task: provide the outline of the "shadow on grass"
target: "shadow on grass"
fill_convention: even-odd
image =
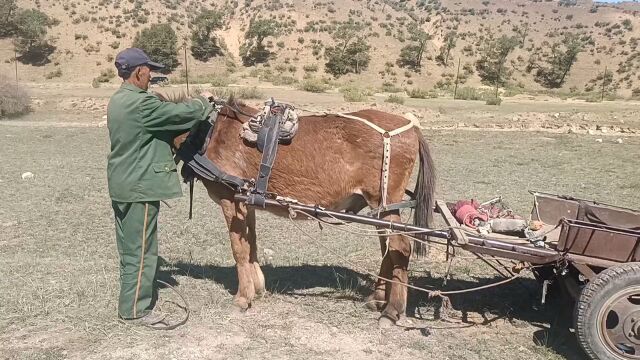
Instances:
[[[568,331],[571,323],[567,318],[573,312],[572,304],[567,304],[558,299],[541,306],[538,283],[533,279],[523,278],[507,284],[479,291],[452,295],[449,298],[453,309],[460,313],[462,320],[468,324],[486,325],[497,321],[508,322],[516,326],[524,326],[523,321],[539,329],[534,334],[532,341],[538,345],[547,347],[569,360],[583,359],[584,356],[578,348],[575,336]],[[267,291],[274,293],[362,301],[371,292],[373,279],[368,275],[341,266],[313,265],[306,264],[298,266],[276,266],[264,265],[260,267],[265,275]],[[237,275],[235,266],[198,265],[180,262],[170,264],[167,270],[160,272],[160,280],[175,275],[210,280],[222,285],[231,295],[237,291]],[[407,316],[416,318],[431,320],[434,315],[425,315],[425,312],[439,312],[441,301],[437,299],[428,299],[425,293],[410,289],[408,297]],[[503,279],[495,277],[470,280],[450,279],[443,291],[466,289],[497,282]],[[442,279],[432,277],[427,274],[423,276],[413,274],[410,278],[411,284],[428,289],[441,289]],[[310,293],[301,292],[312,288],[325,288],[330,290]],[[476,313],[481,315],[482,320],[478,320]]]
[[[472,292],[449,295],[451,306],[459,315],[464,323],[476,323],[480,325],[486,325],[496,322],[507,322],[516,327],[529,325],[540,328],[534,332],[532,340],[536,345],[546,347],[569,360],[581,360],[585,358],[583,353],[579,348],[575,335],[569,331],[572,326],[573,303],[566,298],[559,289],[550,288],[550,292],[547,296],[545,305],[541,305],[541,296],[540,285],[534,278],[521,278],[512,282],[499,286]],[[482,276],[473,280],[449,279],[446,287],[442,288],[442,278],[436,278],[428,276],[412,276],[410,281],[416,286],[431,289],[440,289],[447,291],[467,289],[494,283],[501,281],[502,277],[487,278]],[[407,316],[431,319],[423,313],[425,309],[431,308],[437,315],[441,310],[441,299],[428,299],[426,295],[418,291],[410,289],[408,297]]]
[[[347,290],[354,294],[347,299],[354,300],[361,300],[370,291],[367,285],[368,275],[359,273],[348,268],[331,266],[302,265],[298,266],[281,266],[261,265],[265,280],[266,290],[273,293],[292,294],[297,291],[315,288],[327,288],[335,290]],[[166,271],[162,271],[160,276],[164,274],[187,276],[197,279],[208,279],[220,284],[231,294],[235,294],[237,290],[238,280],[235,266],[196,265],[180,262],[170,264],[170,268]],[[309,296],[319,296],[315,293]]]

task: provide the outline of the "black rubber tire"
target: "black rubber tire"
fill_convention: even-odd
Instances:
[[[640,285],[640,263],[635,262],[618,265],[607,269],[598,274],[594,279],[587,284],[580,295],[575,311],[575,327],[577,339],[582,348],[589,357],[594,360],[606,360],[631,359],[612,352],[600,338],[598,331],[599,326],[598,321],[598,315],[602,308],[609,299],[622,290],[628,287]]]

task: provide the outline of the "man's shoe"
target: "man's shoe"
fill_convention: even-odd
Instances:
[[[122,319],[127,324],[142,326],[148,327],[154,329],[167,329],[169,326],[169,324],[165,322],[166,315],[158,312],[151,311],[143,317],[135,319]]]

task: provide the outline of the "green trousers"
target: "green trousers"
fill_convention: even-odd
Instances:
[[[155,304],[157,297],[155,283],[157,274],[158,258],[157,223],[160,201],[127,203],[111,201],[115,216],[115,221],[117,245],[120,259],[120,290],[118,310],[120,317],[124,319],[132,319],[139,318],[149,313]]]

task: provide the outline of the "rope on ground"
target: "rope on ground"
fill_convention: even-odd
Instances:
[[[378,275],[358,265],[334,251],[307,231],[300,227],[294,220],[293,214],[298,213],[302,214],[311,219],[320,220],[304,212],[295,210],[291,210],[289,213],[289,218],[293,226],[306,236],[313,242],[327,251],[342,261],[374,278],[387,282],[392,283],[426,293],[429,298],[433,298],[437,297],[441,298],[443,309],[446,311],[452,308],[450,300],[447,296],[457,294],[473,292],[498,286],[508,283],[521,277],[524,272],[521,272],[499,282],[476,287],[467,289],[446,291],[436,290],[431,290],[406,283],[386,278]]]
[[[182,309],[185,313],[184,318],[176,323],[172,324],[169,324],[166,326],[157,329],[164,330],[172,330],[184,324],[188,321],[190,314],[190,309],[189,304],[186,299],[184,295],[173,286],[164,281],[159,279],[155,280],[170,289],[178,295],[184,304],[182,305],[172,302],[178,307]]]

